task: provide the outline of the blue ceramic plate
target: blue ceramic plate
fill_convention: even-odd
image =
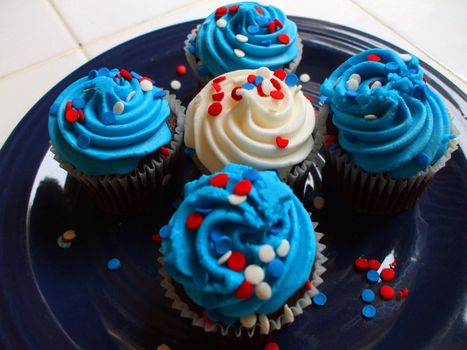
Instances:
[[[176,94],[186,103],[196,94],[198,87],[192,74],[177,78],[174,67],[185,62],[182,47],[185,36],[198,22],[190,22],[156,31],[125,43],[99,56],[72,73],[49,92],[30,110],[5,144],[0,155],[0,349],[152,349],[163,342],[175,349],[222,349],[216,340],[191,326],[172,309],[161,288],[156,266],[157,245],[150,237],[168,218],[172,208],[138,216],[123,218],[106,215],[94,207],[85,194],[76,192],[71,206],[62,192],[65,174],[51,158],[48,141],[47,122],[49,106],[62,89],[92,69],[103,66],[127,68],[155,78],[159,86],[168,87],[172,79],[179,79],[183,86]],[[310,307],[289,327],[275,337],[282,349],[352,349],[371,348],[390,349],[441,348],[445,349],[466,348],[467,234],[467,161],[459,149],[445,168],[439,172],[414,208],[390,219],[371,219],[353,215],[331,196],[325,208],[314,212],[313,217],[320,222],[329,259],[322,289],[328,296],[328,303],[322,308]],[[307,72],[313,80],[304,87],[316,102],[320,82],[350,55],[373,46],[397,48],[375,37],[333,24],[304,18],[293,18],[298,24],[305,46],[299,73]],[[383,301],[378,297],[373,304],[378,311],[374,320],[364,320],[360,314],[363,304],[359,298],[360,292],[368,286],[363,276],[354,272],[352,266],[354,259],[361,255],[388,261],[394,255],[397,261],[396,278],[391,284],[398,291],[406,286],[411,294],[404,300]],[[430,66],[423,65],[431,86],[442,95],[452,116],[462,123],[465,110],[465,95]],[[69,250],[59,248],[56,242],[58,235],[73,226],[79,235]],[[109,272],[105,266],[110,257],[118,257],[123,265],[118,271]],[[186,160],[179,181],[195,176],[191,162]],[[378,285],[369,288],[378,290]]]

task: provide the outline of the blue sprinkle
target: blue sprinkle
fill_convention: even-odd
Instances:
[[[398,73],[399,71],[399,66],[397,62],[392,62],[394,61],[386,63],[385,68],[386,72],[391,73]]]
[[[210,320],[214,322],[219,322],[221,318],[221,315],[217,312],[213,310],[211,310],[206,307],[206,314],[209,320]]]
[[[456,136],[455,134],[448,134],[444,136],[442,140],[442,142],[447,142],[457,137]]]
[[[142,76],[137,73],[133,71],[130,73],[135,79],[136,79],[138,80],[142,78]]]
[[[195,271],[193,275],[193,283],[194,283],[196,287],[201,288],[205,286],[208,282],[209,281],[209,277],[208,273],[205,270],[199,269]]]
[[[196,208],[196,210],[195,211],[202,214],[206,214],[210,213],[213,209],[209,208]]]
[[[112,124],[116,121],[116,117],[114,112],[111,111],[107,111],[102,115],[101,120],[103,124],[108,125]]]
[[[233,190],[235,186],[237,183],[237,181],[235,180],[231,180],[226,184],[225,188],[227,192],[232,192],[233,194]]]
[[[216,229],[212,229],[210,233],[210,238],[215,242],[217,242],[220,238],[224,236],[222,232]]]
[[[297,75],[293,73],[286,75],[285,81],[286,85],[291,86],[291,87],[297,85],[299,79]]]
[[[326,304],[327,300],[327,296],[324,293],[320,292],[314,296],[313,297],[312,299],[314,304],[318,306],[322,306]]]
[[[425,152],[421,152],[421,153],[417,155],[416,160],[418,164],[424,167],[426,167],[430,162],[430,158]]]
[[[348,142],[353,143],[357,141],[357,139],[353,134],[346,132],[344,133],[343,134],[345,138],[346,138]]]
[[[204,66],[203,65],[198,68],[198,74],[202,77],[207,76],[209,73],[208,69]]]
[[[258,25],[254,24],[252,24],[247,27],[247,29],[248,33],[252,34],[256,34],[260,29]]]
[[[85,103],[84,99],[83,99],[80,97],[76,97],[72,99],[72,104],[74,108],[78,109],[82,109],[84,107]]]
[[[104,68],[100,68],[98,71],[98,75],[101,76],[108,76],[110,72],[108,68],[102,67]]]
[[[243,88],[249,90],[251,90],[255,88],[255,85],[250,83],[246,83],[242,85]]]
[[[153,98],[155,99],[162,98],[166,96],[167,94],[167,92],[162,90],[158,90],[154,93]]]
[[[260,173],[256,170],[252,168],[245,170],[242,175],[243,178],[252,182],[252,183],[256,181],[260,177]]]
[[[366,319],[371,319],[375,317],[376,315],[376,308],[373,306],[371,305],[367,305],[363,307],[361,312],[363,317],[368,318]]]
[[[269,47],[271,44],[271,40],[262,40],[260,43],[262,46]]]
[[[366,303],[370,303],[374,301],[375,297],[375,293],[370,289],[364,289],[361,293],[361,299]]]
[[[52,115],[57,115],[59,107],[59,103],[58,102],[54,102],[51,107],[50,106],[49,113]]]
[[[77,141],[78,147],[82,148],[80,149],[85,149],[89,147],[91,145],[91,141],[90,137],[86,134],[82,134],[78,137]]]
[[[119,268],[120,268],[121,264],[119,259],[115,258],[111,258],[107,263],[107,268],[110,270],[115,270]]]
[[[190,155],[195,155],[196,153],[194,149],[189,147],[185,147],[184,152],[186,154],[192,156]]]
[[[165,225],[159,230],[159,234],[161,238],[168,238],[170,235],[172,228],[172,226],[170,225]]]
[[[328,98],[327,96],[320,96],[319,101],[319,105],[321,105],[325,104]]]
[[[89,79],[93,79],[97,77],[98,75],[98,71],[94,69],[92,70],[88,73],[88,77]]]
[[[202,295],[202,305],[208,310],[210,310],[216,308],[218,304],[218,297],[213,293],[206,293]],[[213,321],[217,321],[216,322],[219,320],[215,320],[211,318],[209,318]]]
[[[232,243],[231,239],[227,236],[223,236],[217,240],[215,244],[215,249],[218,254],[222,255],[229,251],[232,245]]]
[[[280,277],[284,272],[285,267],[284,263],[280,260],[276,258],[267,265],[267,273],[273,277]]]
[[[264,79],[262,76],[256,76],[254,81],[254,85],[257,85],[261,83]]]
[[[196,50],[194,45],[190,45],[189,47],[188,45],[188,51],[193,55],[195,55]]]
[[[379,275],[377,271],[375,270],[369,270],[367,273],[366,277],[367,279],[370,283],[374,283],[378,282],[379,278]]]
[[[236,318],[222,315],[221,318],[221,322],[226,325],[232,325],[236,320]]]

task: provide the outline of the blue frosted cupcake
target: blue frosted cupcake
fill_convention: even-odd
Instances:
[[[284,69],[288,74],[295,71],[301,59],[303,46],[299,37],[296,24],[289,19],[281,10],[273,6],[252,2],[240,2],[220,7],[206,18],[204,22],[192,31],[185,42],[185,51],[188,62],[198,79],[205,84],[214,77],[232,71],[246,69],[256,69],[262,67],[266,67],[273,71],[277,69]]]
[[[64,169],[84,186],[93,196],[101,207],[112,212],[119,212],[142,207],[154,195],[154,191],[166,185],[180,160],[184,126],[184,110],[174,96],[168,96],[166,92],[156,86],[152,79],[124,70],[102,68],[90,71],[87,77],[83,77],[66,88],[58,97],[51,107],[49,117],[49,134],[56,158]]]
[[[444,104],[438,94],[426,84],[417,58],[409,54],[399,54],[391,50],[374,48],[360,53],[346,61],[325,80],[321,87],[322,99],[326,101],[321,113],[329,114],[327,152],[328,159],[326,167],[329,176],[333,178],[337,190],[353,208],[364,213],[383,214],[397,213],[413,205],[435,173],[443,167],[457,146],[456,133]]]
[[[221,172],[201,178],[185,185],[185,198],[166,226],[160,230],[162,241],[161,273],[164,277],[163,287],[167,289],[167,295],[174,301],[173,307],[181,312],[182,316],[192,319],[192,324],[203,328],[208,332],[218,331],[222,335],[251,340],[267,336],[294,320],[311,301],[311,297],[318,292],[316,288],[322,281],[320,275],[325,271],[321,264],[326,260],[321,253],[325,246],[317,242],[322,235],[315,232],[309,214],[289,187],[281,181],[274,171],[258,171],[243,165],[229,164]]]

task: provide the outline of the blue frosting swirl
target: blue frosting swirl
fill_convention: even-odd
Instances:
[[[50,109],[48,125],[51,141],[61,160],[71,164],[87,175],[120,174],[127,174],[136,168],[142,157],[169,143],[172,137],[166,121],[170,113],[170,107],[165,97],[165,92],[155,87],[150,79],[140,83],[141,76],[136,73],[127,73],[127,79],[121,76],[118,69],[101,68],[97,71],[93,69],[87,77],[81,78],[66,88],[58,97]],[[79,118],[75,121],[68,121],[67,116],[67,109],[82,113],[83,119]]]
[[[210,73],[215,76],[231,71],[243,69],[254,69],[265,66],[272,70],[283,68],[297,56],[298,52],[296,39],[297,35],[297,27],[295,23],[288,19],[282,11],[273,6],[262,6],[255,2],[244,2],[225,6],[227,10],[226,15],[218,16],[215,12],[208,16],[204,23],[199,27],[194,50],[195,55],[199,58]],[[268,24],[276,19],[281,23],[282,27],[278,26],[275,32],[269,32]],[[279,41],[279,35],[287,35],[290,40],[288,44],[284,44]],[[235,54],[234,49],[239,49],[245,53],[245,57],[240,57]],[[247,42],[240,41],[236,38],[237,33],[248,38]],[[220,27],[217,23],[219,19],[226,21],[226,27]],[[238,10],[234,11],[228,10],[234,5],[239,5]]]
[[[339,145],[351,156],[353,162],[366,171],[374,173],[385,173],[396,178],[404,179],[412,177],[429,165],[434,163],[443,156],[447,149],[449,140],[455,136],[450,133],[450,119],[440,96],[425,84],[418,60],[415,56],[407,54],[401,55],[391,50],[374,48],[360,53],[347,60],[328,77],[321,86],[321,92],[332,112],[332,121],[339,131],[338,136]],[[355,74],[361,81],[356,85]],[[373,85],[375,81],[380,82]]]
[[[280,181],[276,173],[271,171],[258,171],[243,165],[229,164],[219,173],[201,178],[185,185],[185,199],[172,217],[168,225],[161,230],[164,265],[167,272],[173,279],[183,286],[188,296],[196,303],[208,310],[208,315],[225,323],[229,324],[236,318],[254,313],[265,314],[273,312],[280,308],[299,288],[303,287],[310,275],[315,256],[316,246],[314,231],[309,215],[301,203],[286,184]],[[269,298],[260,298],[254,292],[250,297],[242,299],[236,296],[235,292],[246,279],[246,272],[249,265],[257,265],[264,273],[263,281],[269,285],[272,292]],[[246,179],[252,183],[252,187],[245,201],[237,205],[231,203],[229,199],[237,183]],[[219,263],[219,258],[229,249],[237,254],[241,253],[246,259],[245,267],[238,271],[231,269],[228,262]],[[188,229],[186,219],[195,211],[204,217],[198,229]],[[220,173],[228,175],[228,183],[223,187],[214,187],[210,181]],[[260,251],[266,246],[275,250],[273,260],[261,258]],[[289,244],[290,250],[279,252],[284,242]]]

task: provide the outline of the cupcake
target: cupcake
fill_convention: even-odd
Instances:
[[[326,101],[321,113],[330,116],[327,130],[330,135],[325,143],[327,154],[326,173],[339,194],[357,211],[373,214],[390,214],[397,213],[413,205],[431,179],[445,164],[457,147],[456,132],[445,107],[439,95],[427,85],[417,58],[409,54],[399,54],[391,50],[374,48],[360,53],[346,61],[325,80],[321,87],[322,99]]]
[[[185,42],[185,51],[188,62],[197,77],[203,85],[216,76],[232,71],[244,69],[254,69],[266,66],[271,70],[282,69],[289,73],[295,71],[301,59],[303,46],[297,31],[297,26],[278,8],[254,2],[241,2],[218,8],[215,12],[208,16],[206,20],[192,31]]]
[[[309,214],[288,186],[281,181],[273,171],[258,171],[244,165],[230,164],[219,173],[204,176],[185,185],[185,197],[167,225],[160,229],[162,240],[162,255],[158,260],[163,267],[160,271],[164,279],[162,285],[167,291],[166,295],[173,300],[173,307],[181,312],[182,316],[191,319],[193,325],[204,328],[205,332],[217,332],[231,340],[235,339],[250,342],[265,340],[302,313],[304,308],[312,303],[311,297],[318,293],[317,287],[322,281],[320,276],[325,270],[322,265],[326,259],[321,252],[325,247],[317,242],[322,235],[315,232]]]
[[[148,204],[154,196],[154,191],[160,190],[168,184],[173,173],[179,168],[184,126],[184,111],[179,101],[154,85],[154,81],[149,78],[124,70],[102,68],[98,70],[91,70],[87,77],[83,77],[66,88],[58,97],[51,107],[48,121],[49,133],[55,158],[68,173],[84,187],[101,208],[107,211],[119,213],[142,208]]]
[[[213,173],[219,171],[229,163],[244,164],[262,170],[276,170],[282,179],[286,179],[292,185],[303,176],[320,148],[325,134],[325,120],[315,118],[314,109],[310,101],[302,92],[296,75],[280,69],[273,72],[264,67],[255,70],[240,70],[224,74],[214,79],[201,90],[188,106],[185,139],[185,144],[194,150],[196,159],[204,172]]]

